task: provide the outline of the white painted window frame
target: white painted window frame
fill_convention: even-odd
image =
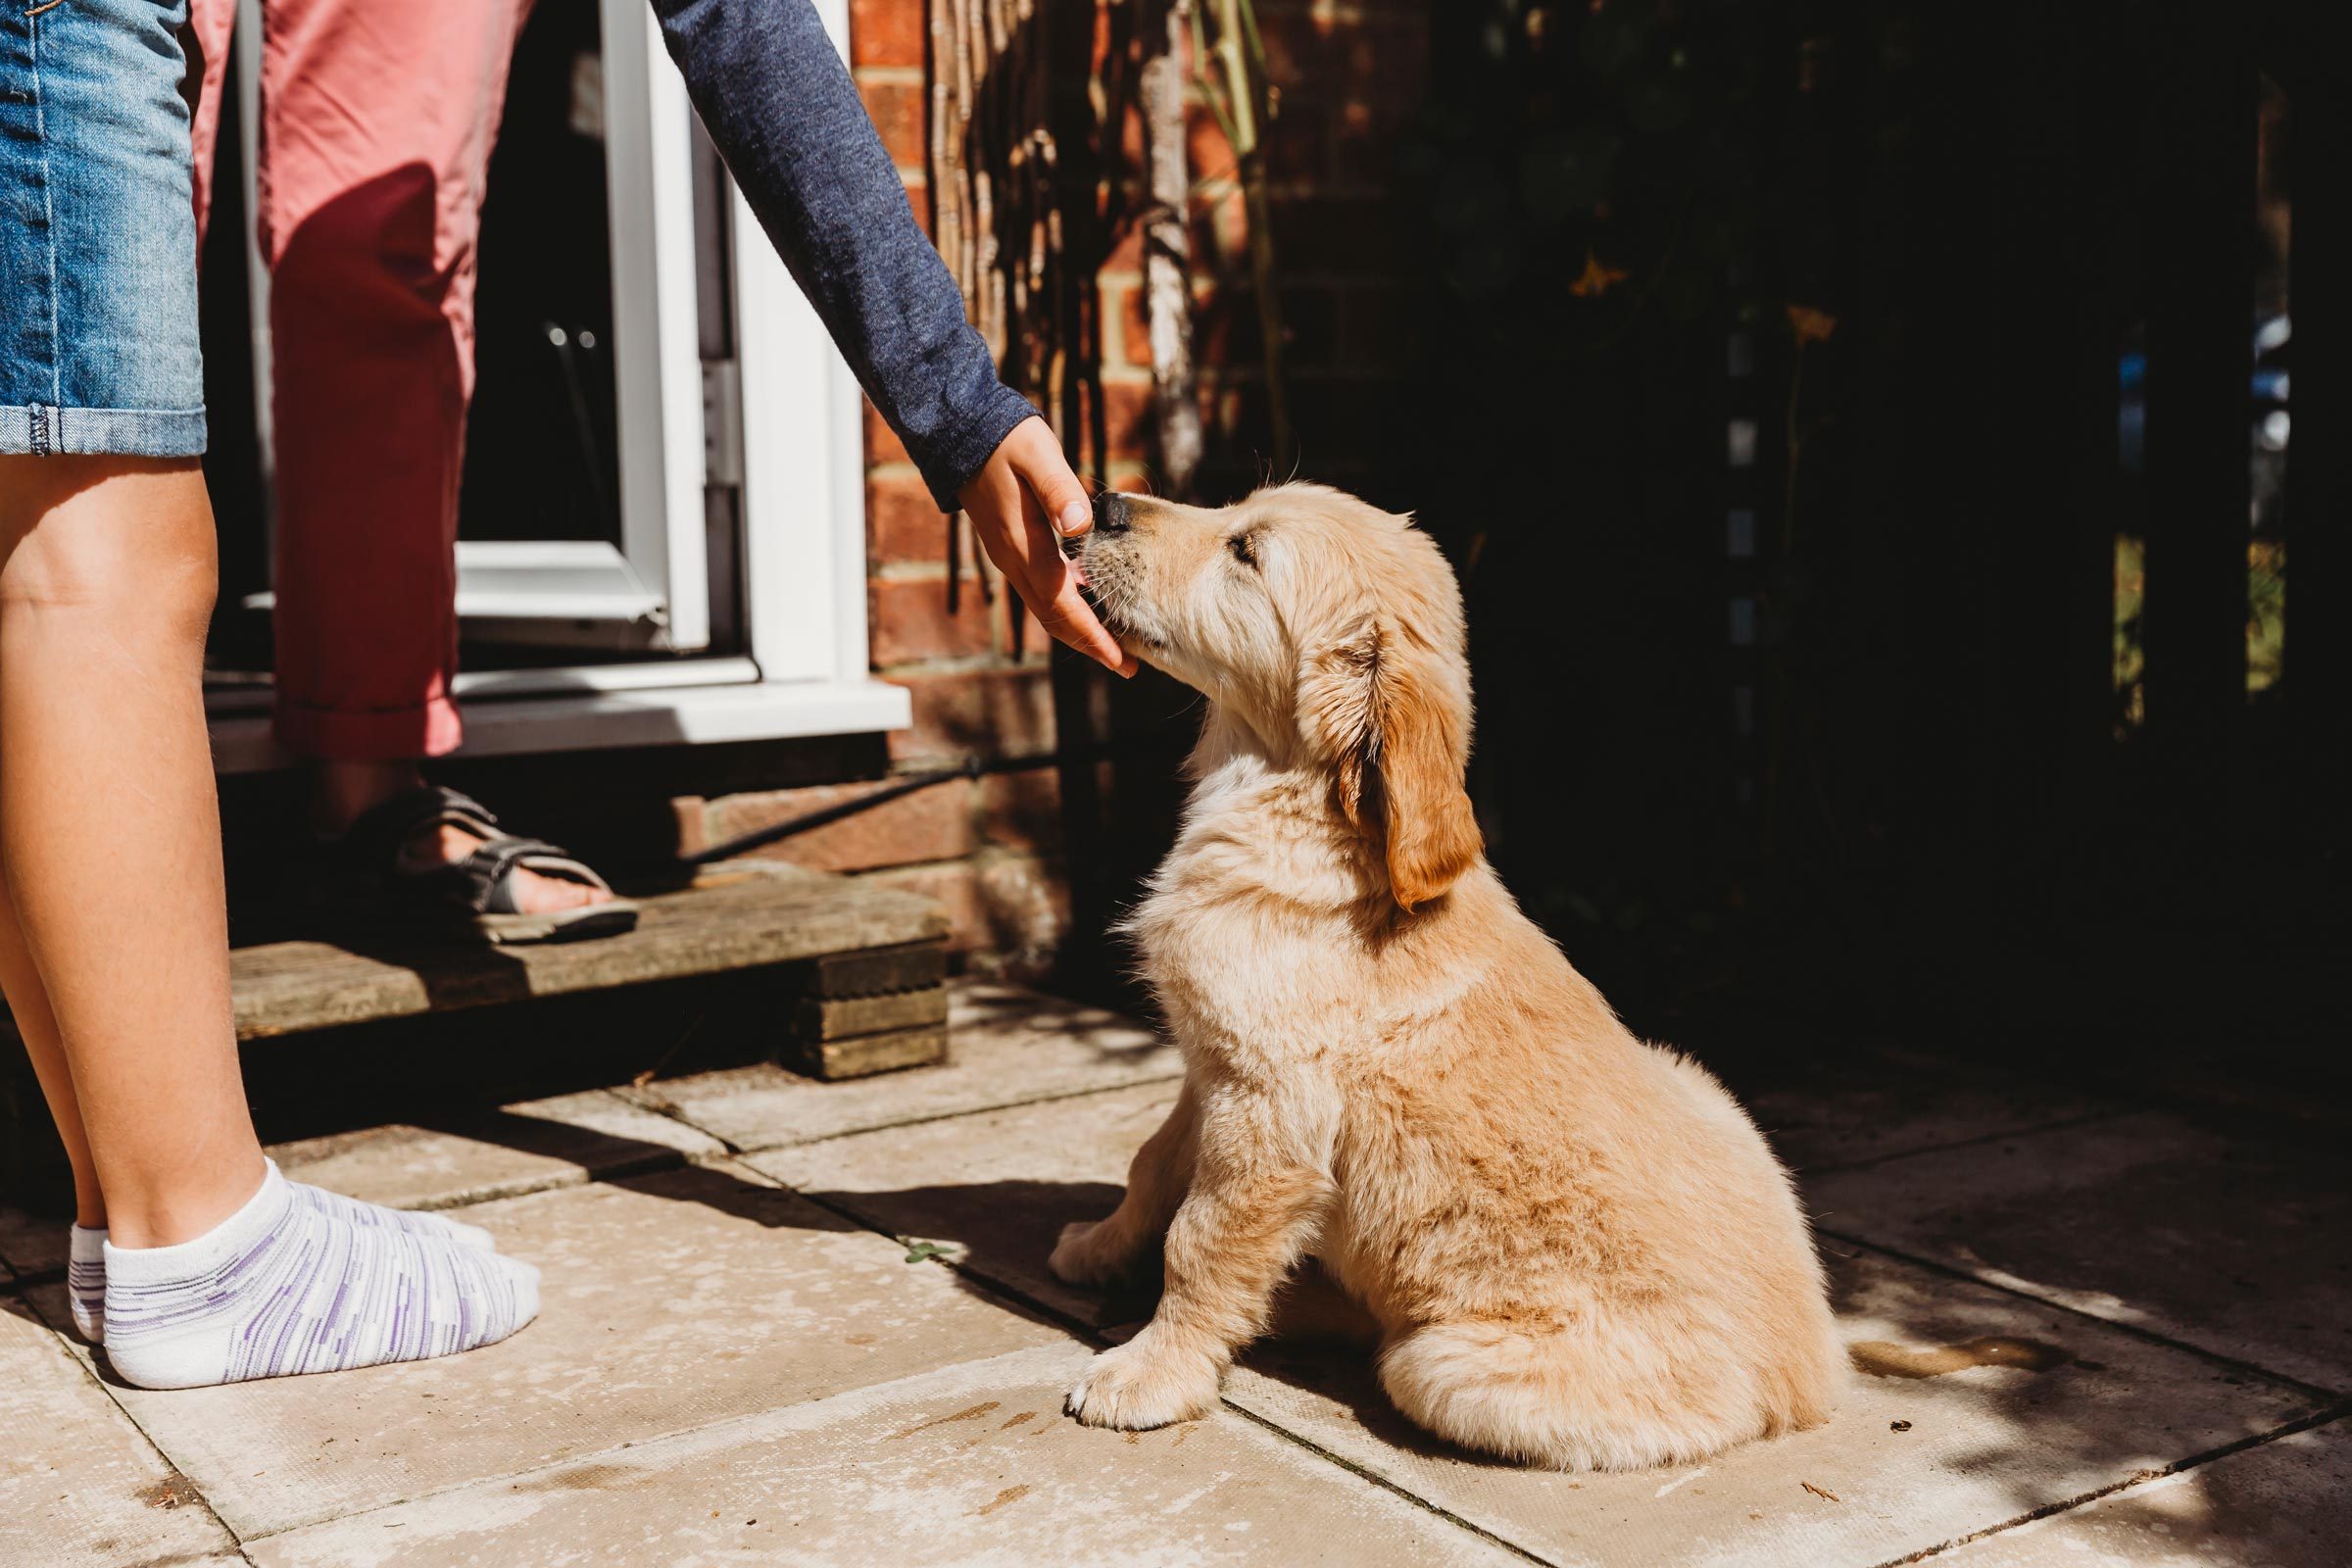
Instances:
[[[742,426],[745,652],[729,657],[460,674],[455,690],[466,705],[467,757],[871,732],[909,723],[908,694],[868,674],[860,395],[851,372],[737,193],[730,227]],[[583,619],[628,608],[628,593],[657,592],[668,605],[659,643],[672,649],[709,645],[708,594],[667,594],[669,583],[708,586],[704,521],[706,456],[692,206],[690,106],[644,0],[603,0],[607,147],[612,172],[616,373],[626,565],[662,583],[613,581],[582,590]],[[217,765],[222,773],[264,770],[291,762],[270,738],[266,685],[208,692]],[[469,613],[553,608],[508,591],[532,558],[525,546],[488,546],[460,608]],[[267,278],[253,257],[257,391],[269,479]],[[240,82],[249,179],[259,122],[258,74],[249,67]],[[835,47],[847,53],[848,0],[816,0]],[[582,581],[585,551],[560,545],[548,558]],[[259,39],[259,0],[240,0],[245,38]]]

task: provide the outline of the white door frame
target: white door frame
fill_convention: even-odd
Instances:
[[[645,0],[601,0],[603,87],[611,243],[620,505],[624,563],[665,606],[654,645],[680,652],[708,647],[710,625],[705,532],[705,428],[697,304],[691,106],[682,80],[667,60],[654,13]]]
[[[861,397],[853,375],[737,192],[730,222],[740,382],[745,651],[739,656],[460,674],[455,691],[466,703],[467,756],[881,731],[909,723],[908,694],[868,674]],[[612,188],[616,383],[625,564],[668,605],[658,645],[680,650],[707,647],[710,635],[705,521],[704,365],[699,353],[689,103],[644,0],[603,0],[607,147]],[[208,692],[217,764],[225,773],[287,765],[269,734],[266,684]],[[490,546],[504,582],[483,573],[461,610],[514,612],[514,574],[529,559],[510,545]],[[255,256],[255,344],[267,481],[269,441],[267,278]],[[848,0],[815,0],[837,49],[847,52]],[[245,71],[247,176],[259,121],[256,73]],[[258,0],[240,0],[245,38],[258,39]]]

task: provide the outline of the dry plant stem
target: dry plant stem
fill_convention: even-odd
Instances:
[[[1186,220],[1189,177],[1184,121],[1185,74],[1182,63],[1183,40],[1189,28],[1190,0],[1163,0],[1163,14],[1147,18],[1142,36],[1148,53],[1140,73],[1138,89],[1148,152],[1149,212],[1145,229],[1146,300],[1158,451],[1166,493],[1180,500],[1190,500],[1202,450],[1201,420],[1195,390],[1189,293],[1190,247]]]
[[[1214,0],[1216,23],[1213,48],[1224,81],[1226,129],[1236,152],[1243,189],[1254,293],[1261,333],[1274,469],[1286,472],[1296,460],[1283,370],[1283,333],[1275,281],[1275,261],[1261,126],[1262,84],[1252,63],[1249,42],[1255,30],[1246,0]]]

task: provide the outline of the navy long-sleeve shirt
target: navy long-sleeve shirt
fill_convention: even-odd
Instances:
[[[913,220],[905,189],[810,0],[652,0],[668,47],[707,127],[751,207],[882,416],[900,436],[943,512],[956,509],[956,493],[1014,426],[1036,410],[1002,382],[984,342],[965,318],[960,292],[933,246]]]

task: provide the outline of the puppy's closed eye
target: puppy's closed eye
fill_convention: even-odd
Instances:
[[[1239,563],[1253,569],[1258,565],[1255,541],[1253,534],[1245,532],[1228,536],[1227,549]]]

